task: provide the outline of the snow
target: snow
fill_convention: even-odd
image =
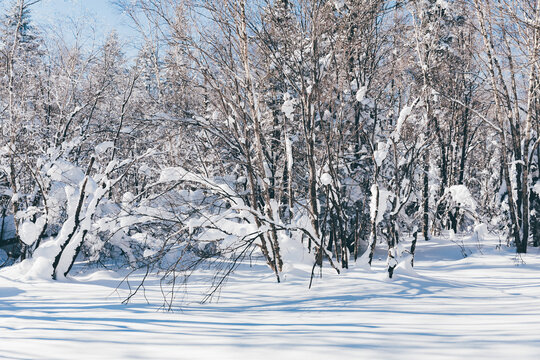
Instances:
[[[99,186],[94,193],[89,196],[90,201],[80,225],[80,229],[73,238],[67,245],[64,252],[61,257],[56,271],[58,276],[63,274],[68,271],[72,261],[76,254],[76,250],[83,240],[84,233],[90,231],[92,226],[92,221],[98,205],[100,201],[110,189],[109,182],[106,182],[107,186]]]
[[[80,183],[84,177],[84,172],[80,168],[75,166],[69,162],[58,159],[51,166],[47,172],[47,176],[53,181],[64,182],[74,184]]]
[[[36,241],[37,241],[46,223],[46,216],[40,216],[35,223],[28,220],[23,223],[20,229],[20,237],[23,242],[28,245],[32,245]]]
[[[437,0],[436,3],[441,9],[448,9],[449,7],[448,1],[446,0]]]
[[[112,141],[106,141],[99,144],[95,147],[95,151],[97,154],[101,154],[103,153],[110,148],[113,148],[114,146],[114,142]]]
[[[320,178],[320,183],[321,181],[322,185],[331,185],[332,183],[332,178],[330,174],[328,173],[323,173]]]
[[[344,0],[334,0],[334,5],[339,12],[345,5],[345,4]]]
[[[370,213],[371,219],[373,221],[377,224],[381,222],[387,209],[387,201],[392,195],[391,191],[386,190],[381,188],[378,185],[374,184],[371,187]]]
[[[202,185],[208,188],[218,192],[227,194],[231,197],[237,197],[236,193],[234,192],[228,184],[220,184],[211,179],[199,174],[197,174],[188,171],[181,167],[168,167],[161,170],[160,177],[158,183],[174,182],[179,181],[189,181],[197,183]],[[241,202],[240,198],[236,200]]]
[[[288,169],[289,174],[292,174],[293,162],[293,153],[292,142],[288,135],[287,137],[286,135],[285,142],[286,153],[287,159],[287,163]]]
[[[459,205],[467,208],[471,210],[471,211],[475,211],[477,206],[476,202],[468,189],[465,185],[455,185],[446,189],[446,191],[451,197],[454,202]]]
[[[386,142],[379,142],[377,145],[377,150],[375,150],[373,155],[376,163],[379,168],[382,164],[388,153],[389,148],[389,144]]]
[[[513,248],[494,249],[498,240],[491,236],[483,242],[482,252],[478,250],[473,236],[462,238],[474,255],[462,259],[460,248],[446,237],[419,243],[413,269],[406,261],[398,264],[393,281],[386,278],[385,249],[375,252],[372,272],[353,268],[338,276],[330,269],[323,269],[323,278],[316,277],[311,290],[307,289],[309,268],[307,264],[288,271],[284,282],[279,285],[262,261],[254,259],[251,267],[246,263],[233,276],[221,293],[219,302],[199,305],[197,293],[207,290],[205,283],[192,283],[189,295],[180,294],[186,302],[174,312],[157,311],[163,300],[158,279],[150,279],[145,289],[145,298],[141,293],[125,306],[120,303],[128,294],[126,283],[117,288],[125,273],[88,270],[64,281],[40,280],[22,280],[13,267],[0,270],[0,358],[81,359],[103,358],[108,359],[158,358],[163,359],[210,359],[219,354],[219,359],[323,359],[344,358],[405,359],[506,359],[518,356],[522,359],[536,359],[540,350],[540,315],[537,310],[540,297],[537,274],[540,269],[540,260],[537,248],[523,257],[524,263],[516,260]],[[139,273],[129,281],[132,288],[143,275]],[[209,274],[202,272],[196,278],[207,279]]]
[[[477,238],[477,240],[481,242],[489,236],[489,232],[486,224],[479,224],[474,227],[474,233]]]
[[[367,86],[363,86],[357,91],[356,95],[356,99],[358,102],[362,102],[365,100],[367,92]]]
[[[294,112],[295,100],[288,93],[284,93],[284,102],[281,109],[282,111],[288,119],[293,120],[294,120]]]
[[[540,196],[540,181],[537,181],[532,188],[532,192],[533,190],[536,194]]]
[[[401,136],[401,132],[403,125],[407,119],[410,115],[413,109],[416,104],[416,102],[412,104],[414,105],[406,106],[400,111],[400,112],[396,125],[396,127],[392,136],[393,140],[397,142]]]

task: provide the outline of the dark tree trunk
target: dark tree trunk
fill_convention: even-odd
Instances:
[[[429,168],[428,159],[427,155],[424,159],[424,164],[423,187],[423,232],[424,240],[427,241],[429,240]]]
[[[413,234],[413,240],[412,242],[410,251],[412,256],[411,261],[411,266],[414,266],[414,259],[416,247],[418,234],[418,231],[415,231]]]

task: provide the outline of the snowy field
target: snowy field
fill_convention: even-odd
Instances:
[[[222,292],[219,301],[201,305],[195,301],[205,286],[194,285],[188,302],[173,312],[158,311],[162,300],[158,280],[149,281],[146,288],[147,303],[142,293],[126,306],[120,303],[128,295],[125,289],[115,290],[122,275],[104,271],[81,274],[62,282],[44,281],[20,281],[12,269],[0,270],[0,359],[219,359],[390,359],[538,359],[540,352],[540,255],[534,247],[520,262],[510,249],[496,250],[496,240],[484,241],[481,247],[471,240],[465,246],[470,256],[463,258],[461,249],[452,240],[442,238],[419,243],[415,271],[398,267],[395,279],[387,280],[384,271],[385,258],[383,250],[377,254],[372,271],[357,267],[337,277],[328,268],[321,279],[317,278],[312,289],[308,290],[309,275],[301,269],[291,270],[283,284],[276,284],[272,275],[262,264],[246,265],[236,272]]]

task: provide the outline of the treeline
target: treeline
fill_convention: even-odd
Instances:
[[[400,261],[413,261],[417,242],[444,231],[478,232],[485,228],[507,235],[508,245],[525,254],[529,242],[539,247],[539,100],[540,0],[399,0],[285,0],[237,1],[157,0],[117,1],[118,8],[129,15],[143,42],[136,56],[127,58],[116,33],[111,33],[100,47],[86,48],[80,32],[72,42],[32,24],[30,10],[37,1],[15,0],[2,20],[0,35],[0,208],[2,212],[2,242],[12,242],[10,264],[28,258],[33,272],[55,278],[67,275],[77,257],[104,264],[126,262],[135,268],[167,269],[166,278],[207,264],[226,276],[245,256],[260,255],[279,280],[283,269],[298,260],[297,252],[308,251],[314,268],[328,264],[338,271],[356,260],[371,263],[376,246],[387,247],[389,276]],[[407,236],[414,239],[409,249],[398,245]]]

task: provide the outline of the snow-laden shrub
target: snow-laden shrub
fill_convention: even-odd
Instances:
[[[445,189],[444,193],[436,204],[437,214],[435,221],[439,222],[433,225],[437,228],[451,229],[455,231],[462,230],[472,230],[471,226],[478,221],[479,217],[477,213],[477,203],[471,194],[468,188],[464,185],[454,185]]]

